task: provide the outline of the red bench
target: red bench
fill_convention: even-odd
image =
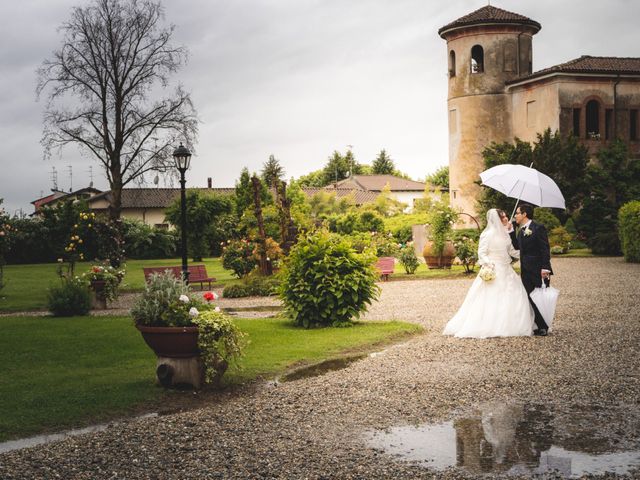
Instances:
[[[202,290],[207,282],[209,290],[213,282],[217,281],[215,277],[209,277],[207,273],[205,265],[188,265],[189,277],[189,284],[192,285],[199,283]],[[163,273],[168,270],[177,278],[181,278],[182,274],[182,266],[168,266],[166,267],[143,267],[144,276],[146,281],[148,280],[150,275]]]
[[[381,276],[384,281],[388,281],[390,275],[394,273],[395,261],[395,257],[382,257],[377,260],[376,267],[380,273]]]

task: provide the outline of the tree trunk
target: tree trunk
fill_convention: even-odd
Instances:
[[[262,213],[260,194],[261,187],[259,178],[254,175],[252,178],[254,208],[258,226],[259,235],[258,242],[259,264],[259,269],[262,275],[271,275],[272,271],[271,262],[267,259],[266,238]]]

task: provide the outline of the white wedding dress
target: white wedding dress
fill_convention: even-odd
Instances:
[[[519,251],[513,248],[510,238],[495,208],[488,211],[488,225],[480,237],[478,252],[479,265],[493,264],[495,269],[495,279],[485,282],[478,275],[471,286],[461,307],[445,327],[443,334],[464,338],[482,338],[532,335],[534,327],[534,314],[529,302],[528,297],[520,278],[511,266],[512,257],[519,258]]]

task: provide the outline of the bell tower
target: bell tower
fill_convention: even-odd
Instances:
[[[482,151],[493,142],[512,141],[511,99],[505,88],[505,82],[518,79],[532,73],[532,37],[542,28],[539,23],[524,16],[487,5],[440,28],[438,33],[447,43],[448,75],[448,100],[450,198],[452,207],[475,216],[477,198],[481,189],[475,182],[479,180],[479,173],[484,170]]]

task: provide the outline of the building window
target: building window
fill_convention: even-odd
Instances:
[[[471,50],[471,74],[478,73],[484,73],[484,53],[483,48],[479,45],[474,45]]]
[[[451,77],[455,77],[456,75],[456,64],[455,60],[456,60],[455,56],[455,52],[451,49],[449,56],[449,76]]]
[[[629,124],[630,128],[630,132],[629,136],[630,140],[638,140],[638,110],[636,109],[631,109],[630,112],[630,120]]]
[[[573,135],[577,137],[580,137],[580,123],[581,109],[579,108],[574,108],[573,110],[572,108],[573,116]]]
[[[536,126],[536,103],[535,101],[531,101],[526,104],[527,127],[531,128]]]
[[[595,100],[590,100],[586,105],[586,139],[600,140],[599,110],[599,103]]]
[[[605,112],[605,137],[606,141],[611,139],[613,135],[612,131],[613,127],[613,110],[611,109],[606,109]]]

